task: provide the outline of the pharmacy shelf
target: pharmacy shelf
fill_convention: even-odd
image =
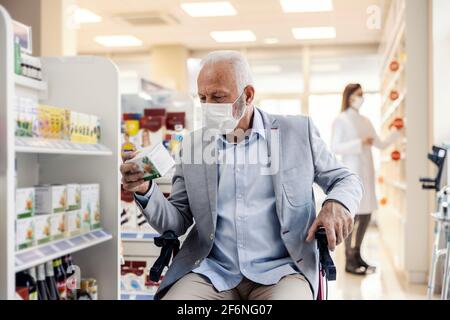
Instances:
[[[156,233],[152,233],[132,232],[122,232],[121,235],[121,239],[122,241],[133,242],[153,242],[153,239],[160,236],[160,234]]]
[[[398,99],[394,101],[386,111],[382,117],[381,122],[383,124],[388,120],[389,120],[394,113],[401,105],[404,101],[406,97],[406,92],[403,92],[399,97]]]
[[[398,70],[394,72],[392,70],[392,75],[387,85],[384,89],[385,94],[383,96],[381,100],[383,105],[388,101],[390,92],[394,89],[396,84],[402,75],[404,71],[404,65],[401,65]]]
[[[60,257],[69,254],[91,247],[112,239],[112,235],[109,234],[102,229],[98,229],[84,234],[69,238],[56,241],[16,252],[15,257],[15,271],[18,272]]]
[[[395,181],[389,180],[385,180],[386,184],[405,191],[407,190],[407,186],[406,183],[402,182]]]
[[[43,92],[47,91],[48,86],[46,82],[37,80],[23,76],[18,75],[14,75],[14,77],[15,85],[18,86],[38,91],[43,91]]]
[[[90,144],[74,143],[69,141],[44,139],[40,138],[36,138],[16,137],[15,142],[15,148],[17,153],[33,153],[56,154],[81,155],[102,156],[107,156],[112,155],[112,150],[101,144]]]

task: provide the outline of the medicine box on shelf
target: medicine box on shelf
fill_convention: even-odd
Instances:
[[[37,186],[35,189],[35,197],[36,203],[35,214],[48,214],[55,213],[64,212],[66,208],[67,194],[67,190],[65,185],[48,185],[44,186]]]

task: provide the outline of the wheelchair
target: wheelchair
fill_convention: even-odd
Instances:
[[[329,252],[327,239],[325,229],[323,228],[319,228],[315,235],[316,240],[319,253],[319,285],[317,297],[317,300],[328,300],[328,281],[336,281],[336,268]],[[180,242],[174,231],[166,231],[162,236],[154,238],[154,242],[157,247],[161,247],[160,255],[151,268],[149,272],[149,276],[150,280],[156,283],[160,281],[162,272],[163,272],[165,267],[169,267],[171,259],[179,252]]]

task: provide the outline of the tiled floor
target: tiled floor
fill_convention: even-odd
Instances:
[[[369,264],[377,265],[377,273],[366,276],[357,276],[349,274],[345,272],[345,260],[344,245],[339,246],[333,257],[337,266],[337,282],[329,282],[329,299],[338,300],[347,299],[367,300],[365,299],[374,300],[409,299],[426,299],[426,285],[402,285],[396,275],[386,250],[379,241],[379,236],[376,227],[371,227],[368,231],[364,240],[362,255]]]

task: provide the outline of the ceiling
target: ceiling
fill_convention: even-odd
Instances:
[[[264,43],[264,39],[274,37],[280,40],[275,46],[301,46],[306,44],[331,45],[366,44],[375,44],[379,42],[381,31],[367,28],[366,23],[368,18],[367,9],[370,5],[382,5],[385,0],[334,0],[334,11],[318,13],[284,13],[278,0],[229,0],[236,9],[238,14],[230,17],[196,18],[191,17],[179,7],[181,2],[193,2],[190,0],[76,0],[79,6],[90,10],[102,17],[103,21],[99,23],[82,25],[78,35],[78,52],[83,53],[105,53],[149,50],[152,46],[161,45],[181,44],[192,50],[228,48],[259,47],[269,47],[273,46]],[[336,28],[337,35],[336,39],[302,41],[294,39],[291,32],[292,27],[316,27],[318,26],[332,26]],[[144,41],[143,47],[126,48],[106,48],[95,43],[94,37],[101,35],[123,35],[125,34],[133,35]],[[210,36],[210,31],[242,30],[244,29],[252,30],[256,36],[256,41],[251,43],[223,44],[216,43]],[[176,22],[163,25],[145,25],[139,26],[131,25],[123,20],[121,16],[131,14],[139,14],[146,15],[150,13],[168,16]]]

